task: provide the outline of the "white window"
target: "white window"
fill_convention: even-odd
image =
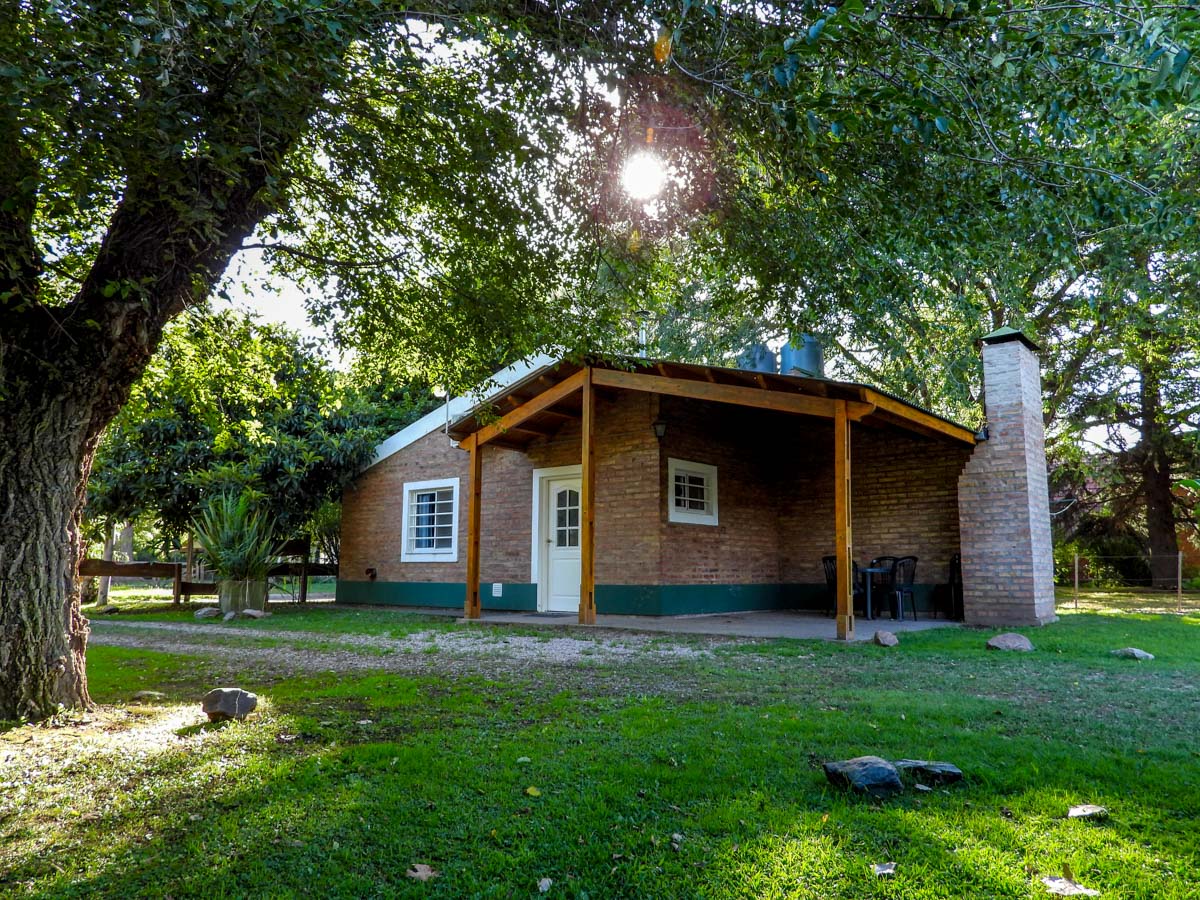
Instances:
[[[459,478],[404,483],[402,513],[404,529],[401,562],[457,562]]]
[[[668,462],[668,488],[669,522],[709,525],[718,525],[717,467],[670,458]]]

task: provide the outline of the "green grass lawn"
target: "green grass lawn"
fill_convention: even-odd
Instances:
[[[538,880],[550,878],[549,897],[1027,898],[1047,896],[1039,876],[1061,874],[1064,864],[1104,898],[1200,898],[1200,617],[1088,612],[1027,632],[1039,649],[1030,655],[985,652],[986,632],[952,629],[905,634],[898,649],[792,641],[730,641],[699,658],[637,657],[592,665],[499,667],[493,675],[309,674],[277,680],[229,668],[217,657],[96,646],[89,651],[90,689],[102,707],[91,726],[12,727],[0,735],[0,893],[18,896],[538,896]],[[880,803],[845,795],[827,786],[819,763],[866,753],[949,760],[967,772],[966,784]],[[314,630],[322,612],[330,632],[382,634],[457,628],[451,621],[381,610],[326,609],[275,616],[252,628]],[[197,725],[194,709],[204,689],[230,681],[260,693],[260,710],[243,724]],[[1103,803],[1112,813],[1102,824],[1064,819],[1068,805]],[[1108,650],[1132,644],[1157,654],[1152,664],[1114,659]],[[4,761],[29,736],[40,749],[22,765]],[[426,883],[404,876],[418,862],[441,873]],[[894,878],[875,879],[871,863],[896,861]],[[168,695],[148,705],[130,701],[143,688]],[[91,743],[82,746],[72,734],[92,728]]]

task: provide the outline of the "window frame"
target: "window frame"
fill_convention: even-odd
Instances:
[[[717,526],[719,522],[718,493],[718,466],[674,458],[668,458],[667,485],[668,520],[672,523]],[[699,512],[677,509],[675,502],[675,485],[676,475],[681,472],[701,476],[705,479],[706,500],[710,501],[710,509],[704,512]]]
[[[458,559],[459,508],[460,478],[454,477],[411,482],[404,482],[402,489],[401,551],[401,562],[457,563]],[[412,507],[416,493],[442,490],[447,488],[452,489],[451,508],[451,545],[449,549],[422,549],[410,548],[410,514],[415,513]]]

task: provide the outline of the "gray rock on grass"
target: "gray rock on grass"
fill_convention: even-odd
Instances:
[[[113,604],[105,604],[105,605],[97,607],[91,611],[93,615],[111,615],[119,612],[119,607]]]
[[[987,641],[986,646],[988,650],[999,650],[1025,652],[1032,652],[1035,648],[1026,636],[1015,633],[1005,633],[995,636]]]
[[[155,701],[165,699],[166,695],[161,692],[150,690],[139,690],[132,695],[133,701]]]
[[[888,761],[877,756],[864,756],[848,760],[825,763],[823,767],[826,776],[830,783],[860,793],[864,793],[879,798],[886,798],[902,792],[903,786],[896,768]]]
[[[957,767],[949,762],[904,759],[894,761],[893,765],[899,771],[920,780],[923,784],[944,785],[960,782],[963,778],[963,772]]]
[[[198,619],[215,618],[220,617],[221,613],[219,608],[214,606],[207,606],[196,610],[194,614],[194,618]]]
[[[207,715],[210,721],[221,721],[227,719],[243,719],[256,708],[258,700],[255,694],[239,688],[217,688],[208,692],[202,700],[202,709]]]
[[[1113,655],[1121,658],[1132,659],[1140,661],[1150,661],[1155,658],[1153,654],[1134,647],[1126,647],[1111,651]]]
[[[270,613],[265,611],[251,608],[246,608],[241,611],[241,616],[253,619],[260,619],[270,615]]]
[[[893,647],[899,645],[899,639],[895,634],[884,630],[877,630],[873,637],[873,643],[879,646],[886,647]]]

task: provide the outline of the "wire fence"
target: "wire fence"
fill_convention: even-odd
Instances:
[[[1086,553],[1073,553],[1069,560],[1069,568],[1064,572],[1064,559],[1060,556],[1056,561],[1056,583],[1071,590],[1070,602],[1076,610],[1081,606],[1081,592],[1085,592],[1084,606],[1094,605],[1094,596],[1097,591],[1137,596],[1159,610],[1170,605],[1179,613],[1200,607],[1200,600],[1193,596],[1184,597],[1190,588],[1185,572],[1184,553],[1165,555],[1147,554],[1105,555]]]

